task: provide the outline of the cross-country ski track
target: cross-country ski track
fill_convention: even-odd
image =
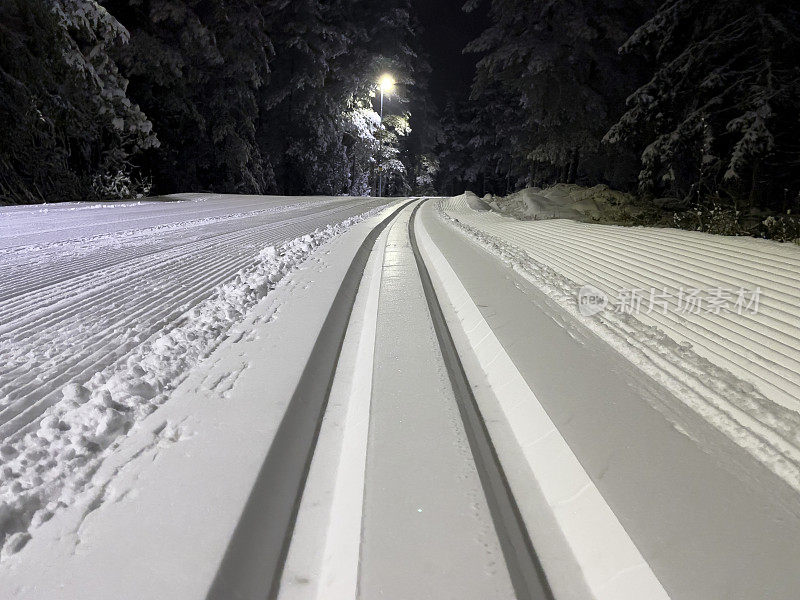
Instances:
[[[672,231],[607,227],[564,220],[520,221],[497,214],[469,195],[451,199],[289,198],[204,195],[120,204],[0,209],[0,299],[0,532],[4,537],[0,586],[13,600],[197,599],[354,600],[358,599],[595,600],[793,599],[800,584],[800,509],[795,398],[800,330],[797,276],[800,250],[785,245]],[[742,314],[614,311],[584,316],[576,304],[577,289],[586,284],[614,297],[622,288],[760,287],[762,312]]]

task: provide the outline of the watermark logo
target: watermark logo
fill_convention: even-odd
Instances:
[[[580,314],[587,317],[595,315],[606,310],[616,313],[629,314],[673,313],[678,314],[713,314],[734,313],[738,315],[757,314],[760,306],[761,289],[757,287],[753,289],[739,288],[738,289],[718,287],[709,288],[681,287],[673,289],[665,288],[623,288],[619,290],[613,300],[604,292],[590,285],[583,285],[578,292],[578,307]]]
[[[609,302],[608,296],[602,291],[590,285],[586,285],[580,288],[578,295],[578,307],[579,311],[582,316],[589,317],[599,313],[605,310]]]

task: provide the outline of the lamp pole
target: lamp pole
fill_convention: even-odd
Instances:
[[[378,82],[380,90],[380,125],[379,129],[381,133],[379,141],[378,172],[378,197],[381,197],[383,192],[382,180],[383,156],[382,158],[383,136],[383,116],[384,94],[392,93],[391,92],[395,84],[394,78],[389,73],[384,73]]]
[[[382,158],[383,128],[382,122],[383,118],[384,90],[384,86],[385,85],[381,84],[380,89],[381,94],[380,107],[380,126],[381,136],[379,142],[379,161],[378,170],[379,174],[378,193],[378,197],[382,197]]]

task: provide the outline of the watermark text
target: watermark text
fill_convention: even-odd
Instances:
[[[622,314],[646,314],[657,313],[666,315],[667,313],[688,314],[716,314],[730,313],[741,315],[758,313],[760,305],[761,289],[715,287],[703,288],[691,287],[665,288],[621,288],[613,298],[601,290],[586,284],[579,289],[577,298],[579,312],[584,316],[591,316],[604,311],[610,311]]]

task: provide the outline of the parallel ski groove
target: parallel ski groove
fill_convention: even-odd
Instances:
[[[416,215],[422,203],[418,203],[409,220],[409,236],[432,321],[444,360],[473,457],[493,519],[516,595],[518,600],[553,600],[553,594],[526,527],[473,393],[449,330],[427,268],[420,252],[415,236],[414,226]]]

